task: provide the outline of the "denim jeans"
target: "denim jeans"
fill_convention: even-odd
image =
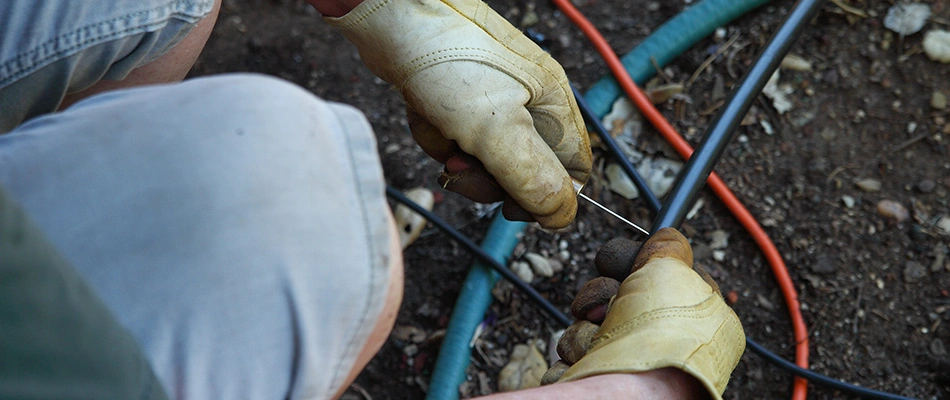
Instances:
[[[391,266],[402,254],[392,254],[389,246],[393,233],[375,139],[366,118],[352,107],[326,102],[288,82],[258,75],[237,74],[103,93],[79,102],[64,111],[53,113],[62,94],[105,77],[116,79],[172,48],[211,5],[211,1],[77,1],[15,0],[0,7],[0,20],[0,128],[13,129],[0,136],[0,184],[20,205],[141,347],[169,397],[181,399],[276,398],[328,398],[338,391],[381,313]]]

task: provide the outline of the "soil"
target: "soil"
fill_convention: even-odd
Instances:
[[[791,87],[792,110],[779,114],[768,97],[760,96],[715,169],[762,224],[789,267],[810,334],[811,368],[825,375],[870,388],[918,398],[950,398],[950,227],[940,228],[940,218],[950,218],[950,111],[930,106],[935,91],[950,96],[950,66],[930,60],[920,51],[924,31],[950,28],[950,1],[929,0],[934,15],[922,31],[902,38],[883,27],[883,18],[893,1],[842,0],[869,15],[862,18],[829,1],[790,50],[813,64],[810,71],[782,70],[780,83]],[[274,75],[294,82],[326,99],[353,105],[365,113],[374,127],[388,184],[400,190],[423,186],[436,192],[434,212],[477,242],[490,224],[489,211],[439,187],[435,180],[442,166],[425,156],[408,135],[403,103],[398,94],[362,66],[355,48],[322,22],[316,11],[296,0],[225,0],[219,22],[192,75],[245,71]],[[393,335],[347,393],[350,398],[423,399],[443,330],[474,256],[431,226],[405,252],[407,287],[397,324],[403,335]],[[699,211],[681,227],[695,247],[697,261],[710,271],[733,302],[748,336],[787,359],[794,359],[794,341],[786,307],[771,270],[754,242],[709,190],[703,192]],[[713,60],[683,93],[657,106],[695,146],[722,103],[722,88],[727,95],[793,6],[793,1],[777,0],[728,24],[722,38],[707,37],[663,69],[668,82],[685,83],[718,48],[736,36],[728,51]],[[530,225],[513,256],[518,260],[529,250],[562,262],[564,269],[550,278],[535,278],[532,285],[565,311],[579,285],[594,276],[592,260],[599,246],[615,236],[638,238],[632,230],[588,204],[582,204],[572,227],[552,233]],[[462,394],[474,396],[497,390],[497,377],[514,345],[540,339],[544,344],[559,326],[519,294],[503,287],[490,309]],[[580,32],[547,1],[489,0],[489,4],[518,27],[529,27],[552,39],[551,52],[582,92],[609,71]],[[691,2],[580,0],[575,2],[603,33],[616,51],[623,55]],[[724,398],[783,398],[791,393],[791,376],[747,351],[732,377]],[[653,217],[642,200],[628,200],[603,188],[604,151],[595,147],[596,168],[591,185],[596,199],[647,227]],[[634,147],[649,155],[675,155],[659,143],[654,129],[647,124]],[[878,210],[881,200],[890,200],[909,210],[909,218],[901,221]],[[848,397],[839,392],[811,384],[809,398],[819,399]],[[881,183],[877,191],[856,184],[869,179]],[[728,244],[712,242],[724,233]],[[404,332],[416,332],[415,344]]]

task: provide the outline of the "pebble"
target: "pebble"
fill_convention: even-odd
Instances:
[[[903,222],[909,218],[909,212],[901,203],[891,200],[881,200],[877,205],[877,209],[880,214],[888,218],[892,218],[898,222]]]
[[[511,391],[528,388],[537,387],[540,385],[541,378],[546,371],[548,366],[543,356],[534,345],[519,344],[514,347],[510,360],[502,369],[499,374],[498,381],[498,386],[501,391]]]
[[[855,184],[858,188],[866,192],[872,192],[881,191],[882,183],[878,180],[870,178],[866,178],[864,179],[858,180]]]
[[[529,252],[524,255],[525,260],[527,261],[535,275],[547,278],[549,278],[553,276],[555,272],[553,267],[547,258],[536,253]]]
[[[917,188],[921,193],[929,194],[933,192],[936,188],[936,183],[932,180],[927,179],[922,181],[918,183]]]
[[[391,335],[396,339],[405,342],[420,343],[426,339],[426,332],[418,327],[411,325],[397,325],[392,331]]]
[[[723,262],[725,259],[726,254],[725,251],[721,250],[714,250],[712,253],[713,259],[719,262]]]
[[[937,110],[944,110],[947,108],[948,102],[947,96],[943,93],[939,91],[934,91],[931,97],[930,104],[931,107]]]
[[[944,216],[940,218],[936,224],[936,226],[945,232],[945,233],[950,234],[950,217],[946,216]]]
[[[781,68],[786,69],[803,72],[812,70],[812,63],[804,58],[800,56],[793,54],[787,54],[783,59],[780,66]]]
[[[921,30],[931,15],[931,9],[929,5],[917,3],[908,4],[902,3],[891,6],[888,10],[883,22],[885,27],[899,34],[904,36],[913,34]]]
[[[528,263],[524,261],[513,261],[510,268],[512,272],[519,277],[522,281],[527,282],[531,282],[534,278],[534,273],[532,269]]]
[[[852,208],[856,205],[856,201],[852,196],[844,195],[841,197],[842,201],[847,208]]]
[[[944,344],[940,339],[935,339],[930,345],[930,350],[933,355],[939,357],[945,357],[948,353]]]
[[[924,37],[922,46],[927,56],[932,60],[947,64],[950,63],[950,32],[943,30],[935,29],[927,32]]]
[[[905,283],[914,283],[919,281],[924,278],[927,274],[927,270],[925,266],[918,262],[914,261],[909,261],[906,265],[903,272]]]
[[[728,242],[729,234],[722,230],[715,230],[708,235],[710,242],[709,247],[712,249],[722,249],[728,247]]]
[[[426,219],[403,204],[398,204],[394,211],[394,219],[397,227],[401,245],[404,250],[411,244],[419,237],[427,223]],[[404,192],[405,197],[411,200],[426,210],[431,211],[434,205],[434,196],[432,191],[423,187],[419,187],[408,190]]]
[[[813,273],[824,275],[831,274],[835,272],[837,268],[837,264],[834,259],[830,256],[826,255],[821,255],[816,259],[814,263],[810,265],[810,269]]]

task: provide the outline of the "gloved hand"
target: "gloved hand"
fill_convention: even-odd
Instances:
[[[744,332],[737,316],[725,303],[715,282],[702,269],[693,267],[692,251],[685,237],[673,228],[665,228],[653,235],[639,251],[636,243],[625,239],[609,241],[599,252],[594,262],[602,276],[585,284],[570,309],[578,321],[566,330],[557,347],[561,360],[551,367],[542,380],[542,384],[570,381],[601,374],[643,372],[668,367],[677,368],[695,377],[715,399],[720,399],[727,383],[745,348]],[[625,279],[621,285],[615,278]]]
[[[577,200],[571,177],[585,184],[591,171],[591,156],[588,135],[563,69],[555,60],[480,0],[367,0],[342,17],[324,19],[341,30],[357,47],[364,62],[373,73],[398,88],[406,101],[410,128],[415,139],[429,155],[447,165],[439,181],[447,188],[480,202],[505,201],[504,212],[509,219],[535,220],[546,228],[559,228],[569,225],[576,214]]]

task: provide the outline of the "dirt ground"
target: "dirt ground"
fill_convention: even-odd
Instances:
[[[842,0],[866,17],[828,1],[791,50],[812,64],[811,71],[782,70],[780,83],[790,88],[791,111],[779,113],[768,97],[761,95],[715,169],[763,225],[790,268],[810,334],[811,366],[818,373],[870,388],[918,398],[950,398],[950,210],[950,111],[930,105],[935,92],[950,96],[950,65],[929,60],[920,50],[924,31],[950,28],[950,1],[929,0],[934,15],[921,32],[900,38],[882,25],[892,1]],[[322,22],[316,12],[297,0],[224,0],[221,18],[192,75],[245,71],[269,74],[292,81],[327,99],[350,104],[365,112],[375,129],[388,184],[401,190],[423,185],[437,193],[434,211],[475,241],[480,240],[491,221],[482,208],[440,188],[435,180],[442,166],[426,157],[408,136],[401,98],[362,66],[355,48]],[[407,286],[397,325],[405,332],[420,332],[415,342],[393,335],[348,393],[349,398],[416,399],[424,397],[444,329],[473,256],[431,226],[405,251]],[[794,341],[786,307],[767,263],[750,237],[708,189],[702,196],[703,207],[681,228],[695,246],[697,261],[713,273],[725,293],[736,293],[734,306],[749,336],[786,359],[793,359]],[[734,86],[791,8],[793,1],[777,0],[730,23],[721,38],[707,37],[663,69],[668,82],[685,83],[719,47],[728,46],[682,94],[658,106],[694,145],[712,121],[725,93]],[[535,278],[532,284],[559,307],[567,308],[577,287],[595,274],[590,267],[597,249],[613,236],[635,237],[634,232],[588,204],[582,204],[575,225],[555,233],[530,226],[513,256],[534,252],[560,261],[564,269],[550,278]],[[544,343],[559,326],[523,297],[511,292],[501,301],[495,301],[487,317],[491,322],[479,340],[463,395],[473,396],[497,389],[497,376],[514,345],[540,338]],[[552,39],[551,52],[582,92],[607,72],[605,65],[577,29],[547,1],[490,0],[489,4],[520,28],[530,27]],[[579,0],[574,3],[600,28],[616,51],[625,54],[668,19],[687,7],[691,1],[624,0]],[[733,374],[725,398],[781,398],[789,396],[792,377],[748,351]],[[598,200],[647,227],[654,218],[641,200],[627,200],[604,188],[602,149],[594,149],[597,169],[592,184]],[[654,130],[646,123],[634,147],[645,154],[676,156],[661,145]],[[892,200],[910,212],[903,222],[878,210],[881,200]],[[813,384],[809,398],[819,399],[848,397]]]

